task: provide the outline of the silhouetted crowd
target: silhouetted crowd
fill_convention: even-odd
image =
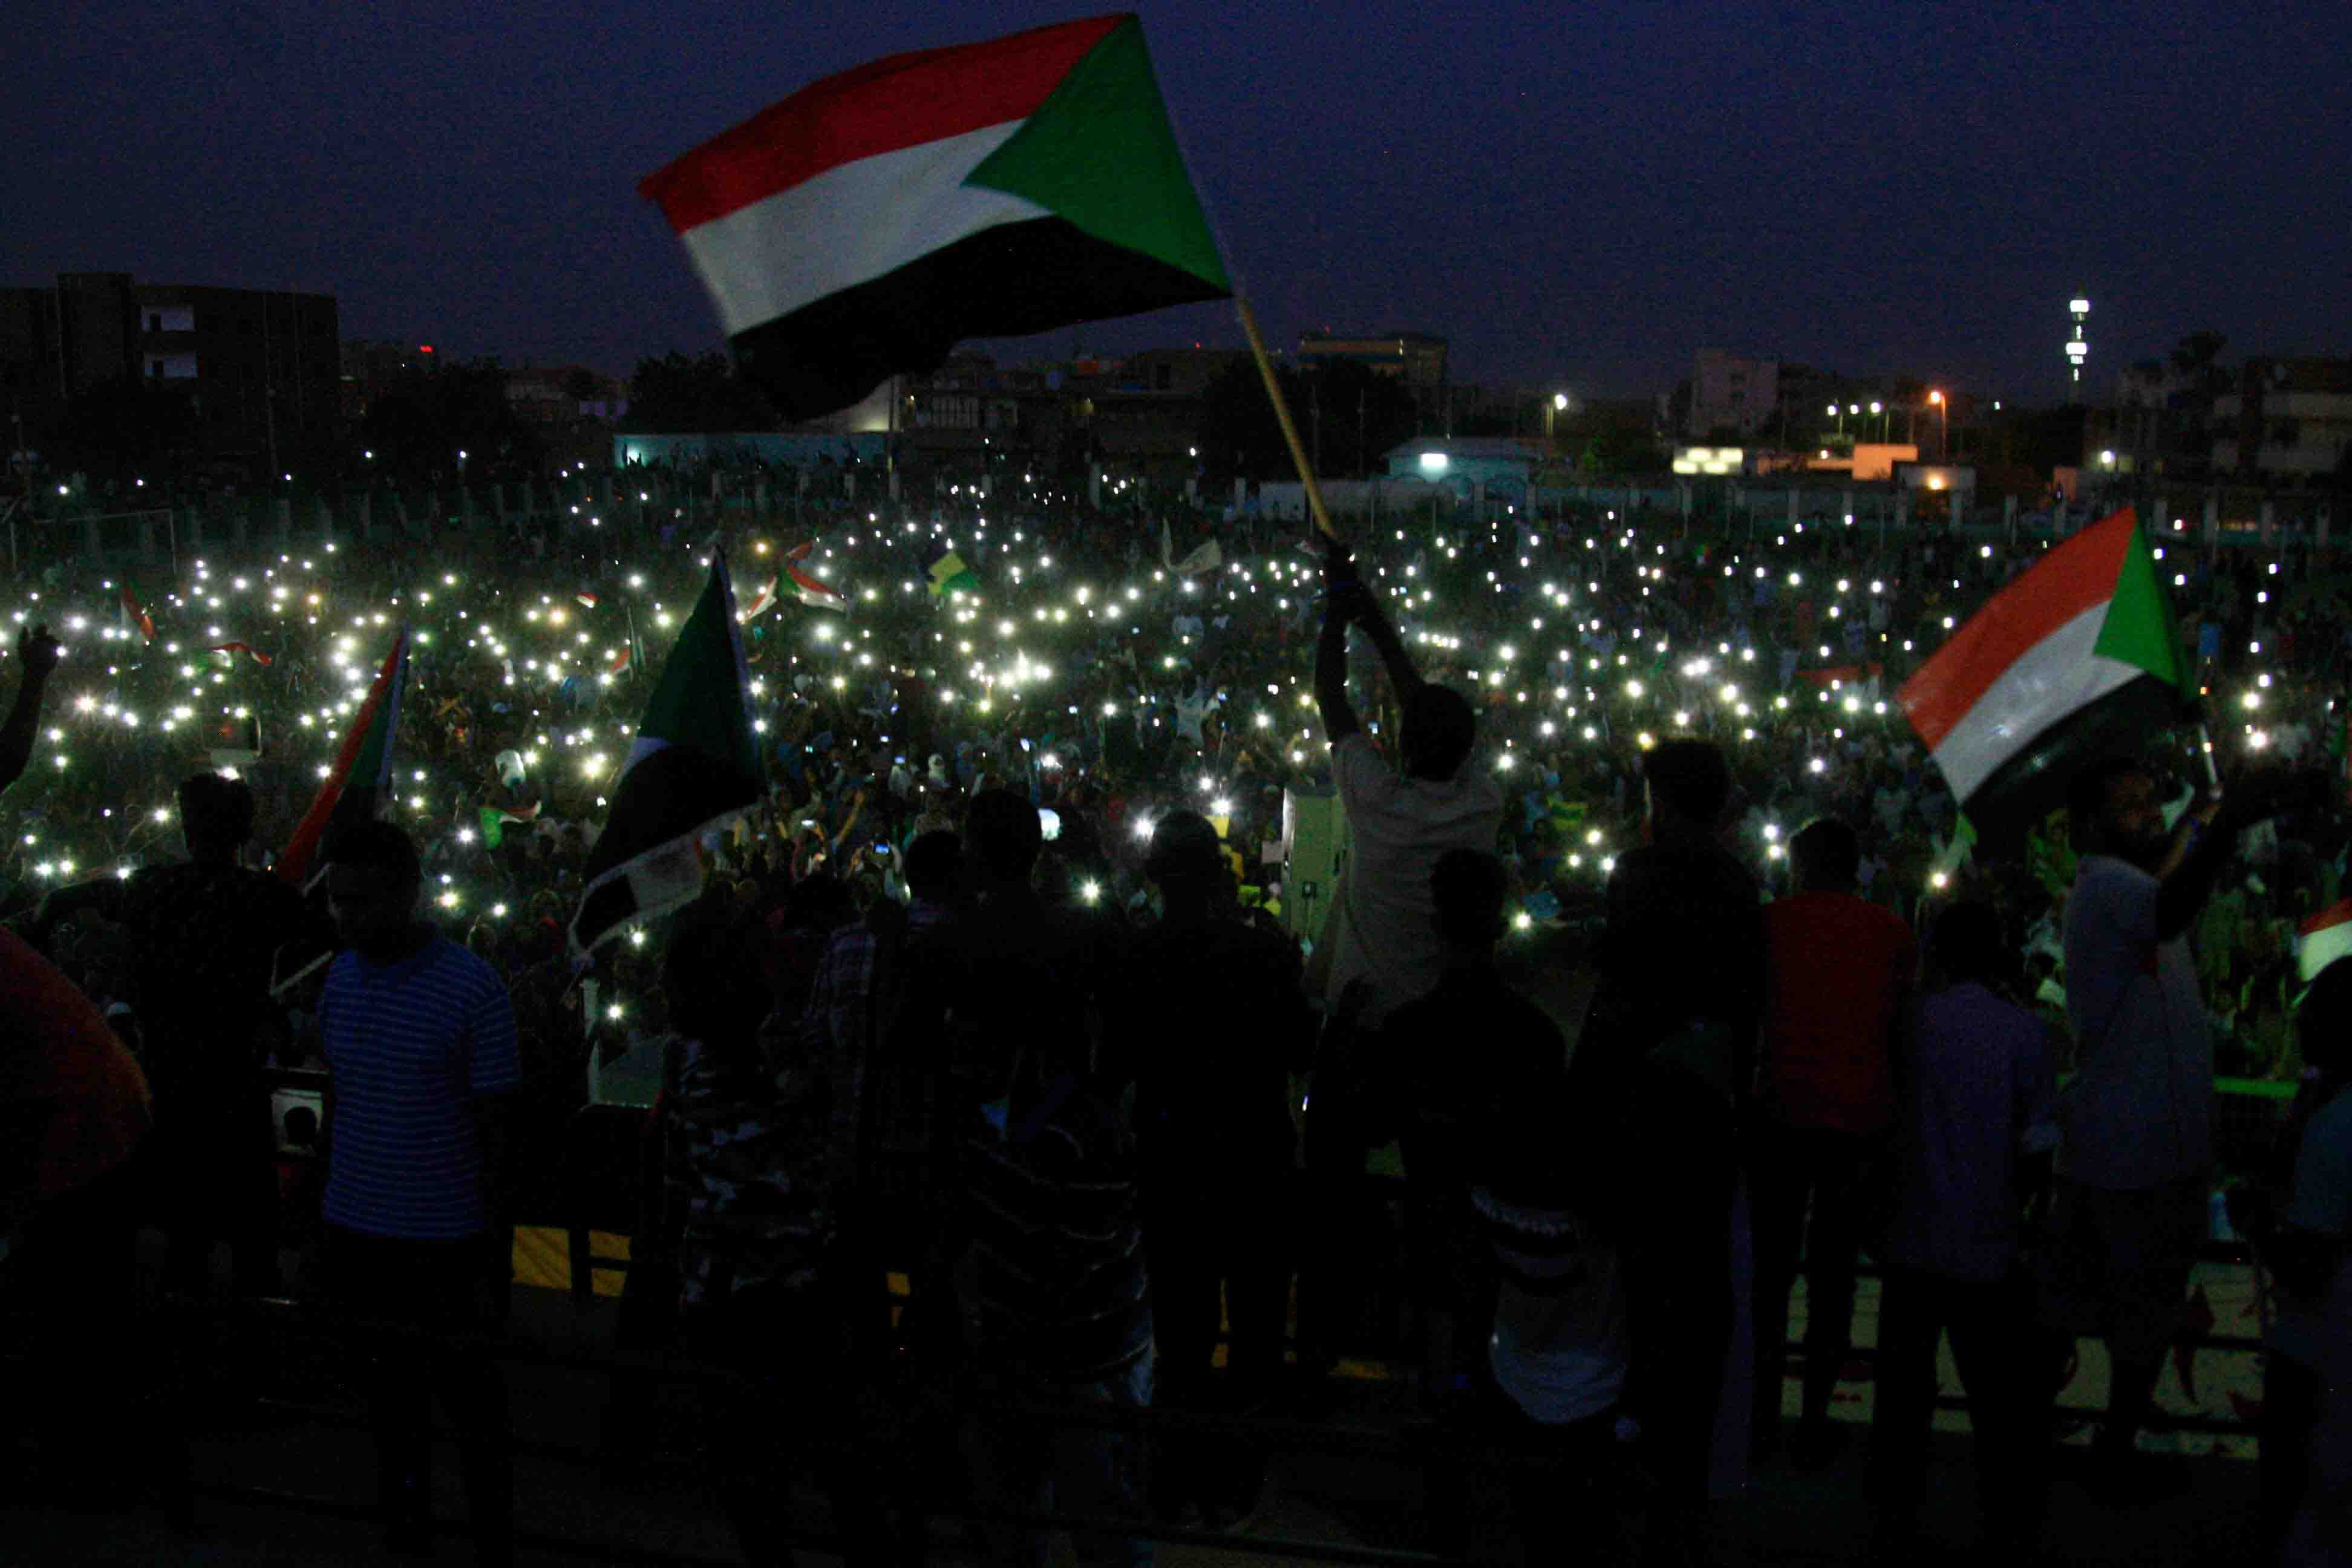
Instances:
[[[386,816],[331,838],[312,899],[257,864],[300,805],[308,757],[190,770],[151,720],[82,737],[17,837],[17,936],[0,940],[15,1058],[6,1287],[18,1304],[62,1311],[132,1289],[131,1232],[164,1233],[163,1290],[202,1296],[226,1242],[236,1294],[303,1292],[397,1333],[367,1363],[387,1542],[425,1544],[429,1395],[455,1422],[481,1561],[510,1558],[514,1483],[503,1373],[470,1334],[504,1315],[515,1226],[545,1215],[581,1110],[634,1070],[648,1088],[622,1340],[723,1369],[707,1407],[714,1479],[748,1556],[774,1561],[795,1521],[787,1477],[821,1488],[852,1562],[918,1560],[934,1510],[1071,1515],[1080,1561],[1148,1561],[1148,1522],[1242,1530],[1265,1500],[1270,1457],[1241,1424],[1140,1428],[1123,1410],[1234,1417],[1323,1413],[1335,1373],[1381,1338],[1370,1302],[1410,1308],[1420,1397],[1453,1437],[1431,1474],[1432,1539],[1479,1560],[1706,1561],[1710,1509],[1766,1466],[1827,1467],[1853,1428],[1832,1417],[1865,1260],[1881,1275],[1866,1498],[1889,1553],[1916,1531],[1945,1338],[1966,1392],[1988,1544],[2031,1551],[2057,1468],[2052,1405],[2081,1335],[2105,1343],[2108,1408],[2078,1479],[2102,1505],[2132,1507],[2183,1489],[2182,1461],[2140,1447],[2220,1186],[2216,1068],[2295,1080],[2294,1107],[2228,1198],[2277,1291],[2262,1419],[2264,1551],[2295,1563],[2352,1560],[2352,1434],[2338,1392],[2352,1325],[2352,1100],[2341,1095],[2352,968],[2298,984],[2280,931],[2334,904],[2345,840],[2333,815],[2273,769],[2210,791],[2184,748],[2088,767],[2020,867],[1958,859],[1951,803],[1890,710],[1898,677],[2032,552],[1953,541],[1687,542],[1610,517],[1536,529],[1507,516],[1406,548],[1239,562],[1196,582],[1152,567],[1128,536],[1063,517],[961,542],[1006,598],[962,610],[876,561],[894,524],[831,524],[854,613],[749,624],[770,800],[707,844],[703,896],[580,966],[562,942],[634,689],[597,654],[551,658],[599,602],[646,589],[627,562],[581,554],[572,584],[533,563],[353,561],[347,570],[436,640],[418,643]],[[2207,682],[2244,695],[2231,754],[2341,755],[2325,619],[2269,603],[2273,574],[2206,562],[2183,596]],[[286,616],[269,731],[330,730],[367,658]],[[1304,942],[1280,868],[1284,795],[1337,794],[1349,837],[1344,872]],[[283,1211],[265,1068],[324,1067],[314,1225]],[[27,624],[0,772],[37,779],[59,645]],[[174,825],[186,849],[38,871],[94,810]],[[995,1521],[967,1544],[1006,1560],[1042,1561],[1039,1527]],[[1012,644],[1099,609],[1052,655]],[[676,579],[708,543],[671,539],[651,559]]]

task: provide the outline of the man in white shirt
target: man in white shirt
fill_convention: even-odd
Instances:
[[[1361,1298],[1354,1276],[1363,1263],[1346,1238],[1361,1229],[1349,1206],[1360,1195],[1371,1099],[1355,1041],[1436,984],[1444,969],[1431,874],[1447,850],[1493,851],[1506,799],[1496,773],[1471,763],[1476,719],[1462,694],[1423,680],[1371,590],[1360,582],[1347,548],[1335,540],[1327,546],[1325,609],[1315,663],[1315,691],[1331,751],[1334,779],[1350,834],[1350,858],[1311,967],[1330,1021],[1318,1056],[1305,1131],[1310,1204],[1320,1215],[1298,1276],[1300,1364],[1329,1363],[1339,1352],[1333,1331]],[[1359,623],[1382,657],[1402,717],[1394,745],[1402,768],[1374,748],[1347,694],[1347,627]]]
[[[1495,771],[1471,763],[1476,721],[1469,702],[1457,691],[1423,680],[1372,590],[1357,580],[1349,552],[1335,541],[1327,554],[1328,598],[1316,660],[1315,691],[1333,759],[1333,773],[1350,834],[1350,862],[1325,941],[1335,942],[1325,1000],[1334,1014],[1349,1009],[1368,1026],[1436,984],[1444,961],[1435,932],[1431,876],[1439,857],[1453,847],[1492,852],[1506,804],[1502,782]],[[1346,627],[1359,624],[1381,656],[1402,717],[1393,761],[1374,748],[1347,695]]]
[[[2189,1273],[2207,1228],[2211,1141],[2212,1047],[2186,934],[2241,830],[2271,813],[2274,785],[2241,785],[2228,799],[2184,815],[2177,832],[2167,832],[2155,778],[2141,763],[2118,758],[2084,768],[2069,785],[2069,825],[2083,858],[2065,910],[2066,1005],[2076,1044],[2076,1077],[2059,1101],[2061,1137],[2052,1226],[2059,1238],[2070,1327],[2105,1336],[2113,1361],[2108,1420],[2095,1446],[2092,1489],[2110,1502],[2136,1502],[2184,1484],[2136,1455],[2136,1436],[2150,1407],[2163,1354],[2175,1334]]]

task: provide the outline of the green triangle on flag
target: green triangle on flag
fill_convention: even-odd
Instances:
[[[786,420],[809,418],[856,403],[891,374],[936,367],[961,339],[1028,335],[1059,327],[1234,295],[1201,199],[1188,174],[1135,16],[1113,14],[1038,27],[976,43],[891,55],[815,81],[673,161],[638,186],[662,210],[709,292],[741,371],[761,384]]]
[[[1139,19],[1127,16],[1076,63],[1014,135],[977,166],[963,183],[1029,199],[1096,238],[1153,257],[1224,291],[1232,288],[1202,204],[1191,182],[1151,65]]]
[[[586,863],[583,897],[571,926],[572,950],[582,958],[633,924],[680,909],[700,894],[704,879],[698,847],[700,837],[756,805],[764,792],[764,773],[754,738],[747,673],[730,577],[723,554],[714,553],[709,577],[654,682],[629,757],[614,787],[608,822]]]
[[[2136,525],[2118,569],[2112,597],[2093,649],[2095,655],[2130,664],[2190,697],[2190,669],[2182,647],[2179,624],[2143,528]]]

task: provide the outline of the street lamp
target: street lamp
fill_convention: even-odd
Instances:
[[[1553,443],[1556,436],[1556,424],[1558,416],[1569,409],[1571,401],[1565,392],[1556,392],[1548,402],[1545,410],[1545,424],[1546,440],[1548,447]]]
[[[1930,390],[1927,399],[1939,410],[1939,442],[1938,454],[1939,459],[1948,458],[1948,401],[1941,390]]]

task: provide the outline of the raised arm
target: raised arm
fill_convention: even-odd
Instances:
[[[37,730],[43,696],[49,678],[60,658],[61,647],[45,624],[36,624],[19,632],[16,647],[18,686],[13,704],[4,723],[0,723],[0,792],[16,783],[29,763]]]
[[[1360,587],[1364,604],[1360,622],[1380,653],[1401,710],[1423,683],[1395,627],[1369,584]]]
[[[1334,600],[1328,602],[1317,644],[1313,686],[1328,743],[1334,744],[1362,731],[1362,725],[1349,699],[1347,689],[1346,650],[1348,620]]]
[[[2184,816],[2175,830],[2174,841],[2160,868],[2156,913],[2158,939],[2167,941],[2184,932],[2194,921],[2244,830],[2280,812],[2307,784],[2307,777],[2275,767],[2259,770],[2237,779],[2217,803],[2210,801]]]

